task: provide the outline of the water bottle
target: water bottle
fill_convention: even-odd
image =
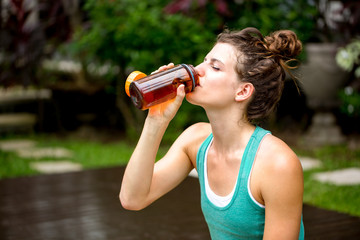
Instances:
[[[137,108],[144,110],[150,107],[164,102],[176,97],[178,85],[185,84],[185,94],[193,91],[195,87],[199,85],[199,79],[198,74],[192,65],[184,64],[180,64],[164,71],[157,72],[148,76],[141,72],[137,71],[132,72],[128,77],[125,84],[125,90],[128,96],[130,96],[133,103]]]

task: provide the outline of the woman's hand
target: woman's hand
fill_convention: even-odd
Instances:
[[[177,96],[173,99],[161,104],[151,107],[148,112],[148,116],[144,124],[143,130],[137,145],[128,163],[124,175],[120,195],[120,200],[124,208],[128,209],[137,210],[144,208],[180,183],[187,175],[192,168],[192,164],[184,150],[183,144],[184,140],[178,140],[177,144],[172,146],[171,150],[166,154],[166,158],[164,157],[155,164],[156,157],[160,143],[169,123],[175,115],[181,104],[185,95],[185,90],[183,84],[177,88]],[[158,71],[163,71],[174,66],[173,63],[160,67]]]
[[[161,119],[166,121],[170,121],[173,119],[181,105],[183,100],[185,96],[185,87],[182,83],[177,89],[177,96],[173,99],[167,101],[163,103],[153,106],[149,108],[148,117],[154,119]],[[174,63],[170,63],[170,64],[162,66],[156,71],[154,73],[159,71],[163,71],[168,69],[174,67]]]

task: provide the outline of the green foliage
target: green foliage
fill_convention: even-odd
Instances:
[[[102,61],[111,61],[122,68],[131,70],[136,69],[149,73],[161,66],[170,62],[179,63],[196,63],[201,60],[213,42],[214,37],[210,29],[204,29],[201,23],[195,20],[179,14],[170,15],[163,13],[164,1],[160,0],[148,1],[114,0],[115,1],[104,0],[100,1],[96,0],[88,0],[84,8],[88,12],[90,20],[90,27],[86,29],[80,29],[76,34],[76,42],[79,52],[87,54],[92,58],[98,59]]]
[[[118,73],[107,76],[110,83],[109,92],[116,93],[118,97],[118,102],[122,102],[120,110],[124,116],[132,114],[132,117],[125,117],[127,126],[131,126],[131,123],[136,122],[138,126],[133,126],[128,132],[138,132],[143,120],[138,113],[134,113],[137,109],[124,110],[124,106],[130,104],[123,90],[125,78],[131,71],[136,70],[149,74],[160,66],[171,62],[176,63],[186,63],[197,65],[211,48],[215,40],[216,35],[226,26],[231,29],[240,29],[251,26],[259,28],[264,35],[279,29],[293,29],[303,41],[309,38],[315,24],[313,17],[316,13],[316,7],[307,0],[295,1],[282,1],[278,0],[272,1],[258,0],[254,1],[246,0],[241,2],[231,1],[226,2],[230,13],[219,13],[215,3],[210,1],[203,5],[197,4],[195,0],[188,2],[188,11],[180,13],[170,14],[165,11],[170,1],[164,0],[145,1],[119,0],[87,0],[84,9],[88,16],[87,27],[77,29],[73,43],[67,47],[67,51],[79,59],[86,66],[92,63],[99,65],[107,64],[111,66],[118,65]],[[193,106],[184,104],[179,112],[177,117],[173,122],[175,132],[182,129],[194,121],[207,121],[203,111]],[[101,81],[105,81],[104,77]]]
[[[340,91],[339,96],[341,100],[342,104],[340,110],[347,115],[351,117],[360,117],[360,93],[352,88],[353,87],[346,87],[344,90]]]
[[[7,178],[12,178],[16,177],[27,176],[36,174],[36,171],[30,168],[28,160],[18,157],[15,153],[11,152],[5,152],[1,150],[0,151],[0,179]]]
[[[197,122],[208,122],[207,116],[206,115],[204,109],[198,106],[195,106],[189,103],[184,99],[183,103],[181,107],[177,113],[175,118],[172,120],[163,138],[163,143],[168,144],[172,144],[180,134],[182,130],[191,125]]]
[[[106,78],[100,78],[100,81],[106,82],[109,93],[116,94],[119,108],[126,122],[128,136],[130,137],[140,131],[144,115],[132,106],[124,91],[125,79],[131,71],[136,70],[149,74],[161,66],[170,62],[175,64],[184,63],[196,65],[201,62],[215,41],[215,36],[211,28],[204,27],[203,23],[193,18],[180,14],[167,14],[163,9],[169,1],[161,0],[147,1],[117,0],[87,0],[84,9],[88,15],[89,21],[87,27],[77,29],[71,44],[64,46],[63,51],[72,58],[77,58],[87,70],[89,64],[117,66],[117,74],[108,74]],[[181,124],[178,122],[174,125],[179,129],[184,128],[189,122]],[[189,115],[195,106],[185,107],[189,110]]]
[[[238,6],[236,13],[236,18],[232,21],[228,23],[228,26],[232,28],[241,29],[247,27],[256,27],[265,35],[277,30],[284,29],[293,30],[304,43],[310,40],[314,34],[316,23],[316,18],[318,14],[314,1],[304,0],[297,1],[295,0],[286,1],[278,0],[269,1],[265,0],[244,0],[242,4]]]

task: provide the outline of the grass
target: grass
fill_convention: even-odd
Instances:
[[[59,138],[52,136],[40,135],[31,135],[33,136],[19,137],[9,137],[2,140],[9,140],[24,139],[31,140],[36,142],[36,147],[51,147],[64,148],[73,152],[73,156],[70,158],[56,158],[56,160],[65,160],[81,164],[84,169],[89,169],[106,167],[126,165],[134,149],[135,145],[133,142],[121,141],[109,143],[104,143],[93,141],[69,139],[70,138]],[[36,175],[41,174],[38,172],[30,168],[30,163],[38,161],[54,161],[54,158],[22,158],[17,155],[16,152],[0,150],[0,179]],[[163,147],[159,149],[158,157],[165,153],[165,149]]]
[[[360,168],[360,150],[350,150],[347,146],[344,145],[340,146],[331,146],[314,149],[310,151],[299,150],[295,150],[299,156],[308,156],[320,159],[323,167],[304,172],[304,202],[327,209],[346,213],[357,216],[360,216],[360,185],[346,186],[339,186],[318,182],[312,177],[314,173],[320,172],[331,171],[339,169],[354,167]]]
[[[65,159],[76,163],[80,163],[85,169],[95,168],[105,166],[112,166],[125,164],[131,154],[131,149],[126,143],[102,144],[92,142],[68,140],[64,141],[56,139],[40,137],[31,137],[31,140],[37,141],[36,147],[58,147],[65,148],[72,151],[75,154],[70,158]],[[39,161],[47,161],[54,160],[54,158],[22,158],[18,157],[15,152],[6,151],[0,151],[0,178],[8,178],[22,176],[27,176],[39,174],[40,173],[30,168],[29,163]],[[57,160],[64,160],[64,158],[60,158]]]
[[[360,216],[360,185],[352,186],[338,186],[321,183],[313,179],[313,174],[317,172],[322,172],[351,167],[360,167],[360,150],[350,150],[345,145],[341,146],[325,147],[310,150],[294,149],[299,156],[307,156],[319,159],[322,163],[322,167],[320,168],[304,172],[304,184],[305,188],[304,197],[304,202],[309,204],[328,209],[351,214],[352,215]],[[73,151],[74,154],[72,158],[66,160],[81,164],[86,169],[125,165],[130,157],[135,145],[134,143],[123,141],[103,144],[99,142],[69,139],[61,139],[49,136],[31,136],[26,138],[37,142],[37,146],[42,147],[61,147]],[[30,162],[39,161],[45,161],[54,160],[49,158],[37,159],[26,159],[18,157],[15,152],[6,152],[0,150],[0,179],[41,174],[29,167]],[[168,147],[164,146],[159,151],[158,157],[162,156],[166,151]]]

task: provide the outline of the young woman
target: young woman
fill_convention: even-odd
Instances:
[[[281,96],[288,67],[286,63],[297,56],[303,47],[293,32],[286,30],[278,31],[264,38],[256,28],[247,28],[236,32],[226,31],[219,35],[216,43],[200,65],[196,66],[199,76],[200,85],[193,92],[186,95],[188,102],[205,108],[209,123],[198,123],[191,126],[180,135],[163,158],[155,163],[155,158],[160,142],[167,127],[179,108],[185,95],[183,86],[178,87],[177,96],[174,100],[150,108],[144,126],[142,134],[125,171],[120,194],[120,200],[124,208],[134,210],[141,210],[168,192],[185,179],[193,168],[197,168],[201,190],[201,205],[212,239],[304,239],[304,231],[302,220],[303,174],[299,160],[292,150],[282,141],[265,130],[253,124],[254,120],[265,117],[271,113]],[[159,68],[160,72],[174,65],[170,64]]]

